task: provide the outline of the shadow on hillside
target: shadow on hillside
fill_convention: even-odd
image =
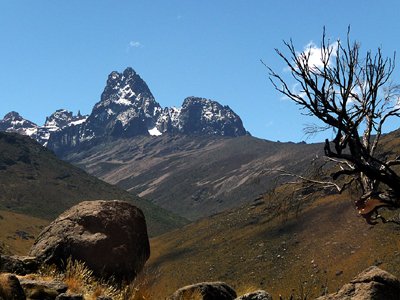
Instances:
[[[166,253],[162,255],[157,257],[158,258],[153,261],[153,264],[158,265],[159,265],[166,262],[170,263],[173,261],[177,261],[181,260],[183,256],[190,256],[190,255],[193,251],[190,249],[175,249],[174,251]]]

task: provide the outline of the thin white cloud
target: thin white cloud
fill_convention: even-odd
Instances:
[[[305,46],[303,52],[301,53],[309,57],[308,64],[310,68],[319,68],[324,66],[324,61],[325,63],[327,58],[326,55],[328,53],[323,53],[319,47],[313,42],[311,41]],[[331,63],[332,57],[333,59],[336,55],[337,43],[333,43],[328,46],[329,48],[332,52],[329,58],[328,65],[332,64]]]
[[[138,41],[133,41],[133,40],[129,42],[129,48],[142,48],[143,46],[143,44],[142,43]]]

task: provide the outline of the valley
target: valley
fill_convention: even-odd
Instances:
[[[72,151],[61,158],[82,168],[91,174],[109,183],[114,184],[147,199],[162,207],[186,218],[193,220],[212,215],[221,211],[239,206],[254,199],[274,186],[276,177],[272,169],[285,169],[294,173],[299,173],[311,167],[310,162],[316,155],[321,154],[321,145],[308,145],[304,143],[276,143],[247,136],[233,138],[213,136],[182,136],[165,135],[160,137],[140,137],[133,139],[121,139],[98,144],[86,151]]]

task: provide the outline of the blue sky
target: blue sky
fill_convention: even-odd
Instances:
[[[12,110],[39,124],[43,124],[46,116],[60,108],[89,113],[103,91],[108,74],[113,70],[122,71],[129,66],[133,67],[148,84],[157,101],[163,106],[180,106],[186,96],[197,96],[209,98],[229,106],[240,115],[246,128],[255,136],[271,140],[300,142],[305,139],[302,128],[314,120],[302,115],[297,106],[281,97],[269,83],[267,71],[261,63],[260,59],[277,71],[283,70],[284,66],[275,53],[273,48],[283,49],[282,40],[292,39],[299,51],[310,42],[320,43],[323,25],[327,30],[327,34],[332,40],[345,37],[348,25],[351,25],[351,37],[361,42],[362,52],[382,46],[385,55],[391,56],[395,50],[400,51],[400,40],[399,1],[378,1],[310,0],[306,1],[228,0],[63,0],[5,0],[0,2],[0,102],[0,117]],[[322,140],[330,134],[326,133],[308,141]],[[399,67],[392,78],[399,79]]]

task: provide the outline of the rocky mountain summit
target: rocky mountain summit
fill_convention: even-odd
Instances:
[[[107,83],[99,102],[95,104],[91,114],[85,122],[75,127],[70,127],[51,135],[48,147],[59,153],[79,145],[106,139],[125,138],[149,135],[157,136],[165,134],[206,135],[239,136],[248,134],[244,128],[240,117],[227,106],[223,106],[217,102],[203,98],[189,97],[185,99],[181,108],[162,108],[155,99],[145,81],[131,68],[127,68],[121,73],[114,71],[108,77]]]
[[[75,115],[70,111],[63,109],[59,109],[51,115],[47,117],[44,125],[40,126],[31,121],[24,118],[17,112],[13,111],[5,115],[3,119],[0,122],[0,131],[5,132],[14,132],[23,135],[29,136],[37,141],[44,146],[46,146],[48,141],[51,134],[52,133],[63,130],[63,129],[71,126],[75,126],[82,123],[86,120],[88,116],[82,116],[79,111],[77,115]]]
[[[38,128],[39,126],[32,122],[23,118],[18,112],[13,111],[8,113],[7,113],[1,121],[0,119],[0,131],[5,132],[15,132],[22,135],[26,135],[36,139]]]
[[[245,129],[239,116],[230,108],[212,100],[196,97],[187,97],[180,108],[172,107],[162,108],[155,99],[146,83],[130,66],[121,73],[114,71],[109,74],[105,87],[99,102],[95,104],[89,116],[75,115],[64,109],[58,110],[46,119],[45,125],[41,126],[24,119],[17,112],[12,112],[6,115],[4,119],[0,121],[0,131],[15,132],[30,136],[43,145],[48,147],[56,152],[62,152],[80,145],[111,139],[150,135],[157,136],[164,134],[203,135],[211,135],[235,137],[249,134]]]
[[[162,133],[167,132],[187,134],[206,135],[235,136],[239,136],[246,135],[247,133],[243,126],[242,122],[239,116],[232,111],[228,106],[223,106],[217,102],[208,99],[196,97],[189,97],[185,99],[181,108],[167,108],[161,113],[156,123],[156,130]]]

